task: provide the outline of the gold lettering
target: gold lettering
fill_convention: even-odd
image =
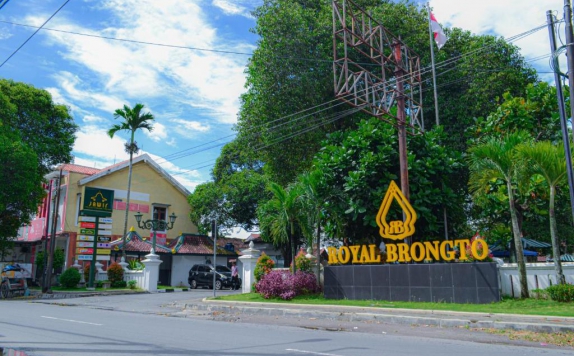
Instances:
[[[394,244],[388,244],[387,247],[387,263],[391,263],[397,261],[398,259],[397,250],[397,246]]]
[[[404,232],[404,226],[402,221],[391,221],[389,225],[390,225],[389,233],[392,234],[400,234]]]
[[[328,263],[331,264],[335,264],[339,263],[338,259],[337,258],[337,249],[334,247],[328,247],[328,257],[329,255]]]
[[[430,242],[426,241],[425,243],[424,241],[426,260],[429,261],[434,259],[435,260],[439,260],[440,256],[439,251],[439,241],[434,241]],[[432,256],[434,258],[431,258],[431,254]]]
[[[368,247],[366,245],[362,245],[361,252],[360,261],[358,262],[363,263],[370,263],[371,261],[369,257]]]
[[[466,249],[469,244],[469,240],[455,240],[454,242],[455,246],[458,246],[460,254],[459,260],[464,261],[468,260],[468,255],[467,257]]]
[[[453,242],[450,240],[446,240],[441,243],[440,246],[441,257],[446,261],[450,261],[454,259],[455,257],[455,251],[452,250],[453,246]],[[446,249],[447,246],[450,247],[450,251]]]
[[[409,246],[405,243],[399,243],[398,246],[398,254],[399,256],[398,261],[401,262],[410,262],[411,260],[410,256],[409,255],[409,249],[408,251]]]
[[[483,260],[487,257],[489,252],[487,242],[481,239],[475,239],[472,243],[471,247],[471,251],[474,258],[479,260]],[[479,256],[478,248],[478,244],[482,245],[482,250],[480,255]]]
[[[411,245],[410,252],[411,257],[415,262],[419,262],[423,260],[425,257],[425,249],[423,244],[419,242],[416,242]],[[418,248],[418,252],[417,254],[417,250]]]
[[[350,251],[351,249],[352,257],[352,263],[359,263],[358,254],[359,248],[360,250],[360,245],[355,245],[353,246],[349,246]]]
[[[373,263],[377,262],[381,262],[381,255],[376,255],[376,250],[375,252],[376,246],[377,245],[372,244],[370,245],[369,246],[370,258],[370,262]]]
[[[340,263],[344,264],[348,263],[351,257],[351,255],[348,247],[347,246],[343,246],[339,249],[338,254],[338,258]]]

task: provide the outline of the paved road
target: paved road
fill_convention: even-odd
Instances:
[[[332,320],[321,320],[305,317],[282,317],[259,315],[250,316],[194,312],[180,306],[197,303],[205,297],[214,295],[211,290],[194,290],[189,292],[108,296],[40,301],[5,301],[0,303],[0,346],[24,350],[31,356],[72,355],[243,355],[323,355],[328,356],[375,355],[453,355],[457,354],[489,356],[504,355],[572,355],[572,349],[562,349],[517,341],[510,341],[503,337],[457,328],[416,327],[375,322],[343,322]],[[223,294],[236,293],[229,291],[217,292]]]

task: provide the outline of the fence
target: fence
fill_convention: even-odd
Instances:
[[[557,280],[554,265],[553,263],[527,263],[526,265],[528,288],[530,293],[535,289],[544,289],[557,283]],[[502,296],[520,297],[521,291],[517,264],[504,264],[498,266],[501,292]],[[563,261],[562,266],[567,283],[574,284],[574,263],[564,263]]]

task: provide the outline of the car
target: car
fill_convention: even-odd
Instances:
[[[214,266],[207,264],[196,264],[189,270],[188,281],[189,284],[192,289],[196,289],[198,287],[205,286],[209,288],[213,288],[213,274]],[[239,288],[241,285],[241,281],[240,277],[234,286],[231,276],[231,271],[227,266],[221,265],[216,265],[215,268],[216,276],[215,285],[215,289],[219,290],[223,288]]]

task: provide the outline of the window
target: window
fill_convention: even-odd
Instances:
[[[164,207],[160,207],[154,206],[153,211],[153,219],[158,220],[166,220],[167,213],[166,210],[168,210]]]

